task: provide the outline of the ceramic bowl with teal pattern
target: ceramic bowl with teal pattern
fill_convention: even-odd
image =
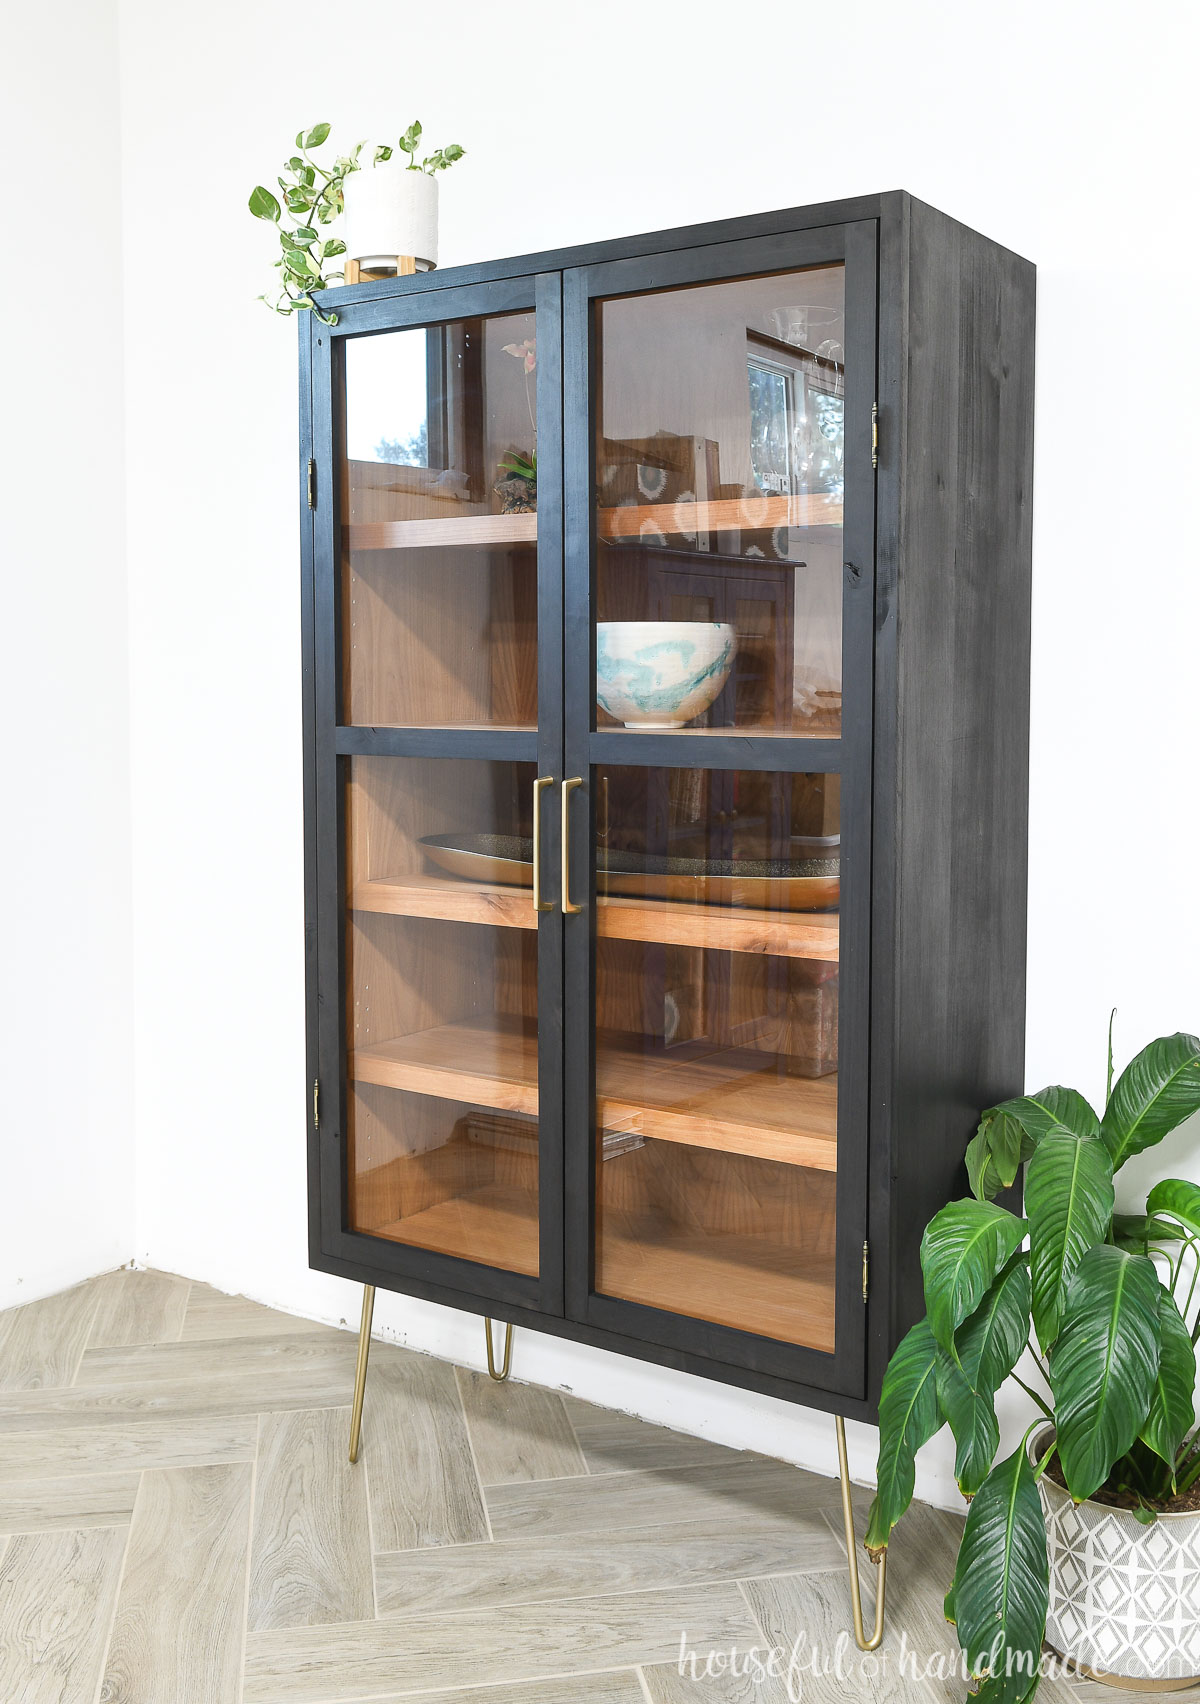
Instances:
[[[679,728],[709,708],[724,687],[732,667],[738,638],[732,624],[695,622],[644,621],[640,622],[599,622],[596,633],[596,695],[598,704],[627,727],[647,730]]]

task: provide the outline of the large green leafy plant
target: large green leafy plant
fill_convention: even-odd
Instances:
[[[281,252],[274,264],[281,274],[276,291],[258,298],[284,316],[299,310],[312,310],[324,324],[336,324],[336,315],[325,313],[313,298],[343,276],[342,270],[331,270],[327,263],[345,254],[345,243],[339,238],[325,236],[321,227],[328,227],[344,211],[344,183],[349,174],[362,169],[362,142],[330,164],[318,161],[312,153],[326,143],[332,126],[324,122],[296,135],[294,152],[277,179],[284,201],[260,184],[252,190],[248,203],[251,214],[277,226]],[[408,155],[408,169],[432,175],[454,164],[466,151],[455,143],[417,160],[423,126],[415,120],[399,138],[398,151]],[[372,166],[392,159],[393,147],[381,143],[374,150]]]
[[[1052,1465],[1077,1503],[1100,1491],[1134,1508],[1144,1521],[1200,1480],[1200,1443],[1193,1406],[1200,1317],[1194,1317],[1200,1260],[1200,1186],[1177,1178],[1155,1184],[1140,1215],[1114,1212],[1114,1174],[1127,1159],[1158,1142],[1200,1106],[1200,1039],[1183,1033],[1158,1039],[1138,1054],[1114,1085],[1110,1028],[1107,1104],[1099,1117],[1080,1093],[1057,1085],[986,1111],[965,1156],[973,1197],[948,1204],[929,1223],[920,1246],[927,1315],[907,1333],[893,1356],[881,1390],[878,1489],[870,1514],[866,1545],[877,1556],[914,1495],[914,1454],[947,1422],[954,1436],[958,1485],[971,1502],[946,1607],[987,1704],[1023,1704],[1034,1693],[1048,1602],[1046,1529],[1035,1481]],[[1011,1377],[1040,1411],[1016,1451],[1000,1462],[996,1394]],[[1024,1219],[993,1199],[1014,1184],[1024,1165]],[[1035,1465],[1027,1452],[1030,1434],[1050,1420],[1054,1439]],[[1045,1387],[1040,1393],[1015,1371],[1027,1349],[1030,1377]]]

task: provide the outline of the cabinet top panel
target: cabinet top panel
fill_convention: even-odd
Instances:
[[[487,281],[593,265],[661,252],[870,219],[898,219],[914,198],[902,190],[765,212],[563,248],[491,260],[335,289],[322,294],[322,302],[332,309],[358,302],[397,297]]]

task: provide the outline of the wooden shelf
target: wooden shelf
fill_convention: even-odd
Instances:
[[[808,528],[818,526],[842,526],[843,502],[823,495],[803,497],[780,496],[655,504],[601,508],[598,517],[598,534],[603,539],[637,538],[647,526],[667,535],[717,531],[756,530],[781,527]]]
[[[675,1232],[633,1215],[602,1210],[596,1286],[600,1293],[831,1352],[834,1346],[834,1261],[830,1257],[809,1257],[759,1238]],[[533,1190],[493,1183],[441,1202],[407,1218],[374,1228],[372,1235],[536,1277],[539,1265],[537,1199]]]
[[[738,1049],[687,1060],[643,1053],[614,1037],[600,1036],[598,1054],[598,1115],[603,1128],[827,1171],[836,1171],[837,1078],[833,1075],[815,1079],[780,1075],[773,1055]],[[352,1050],[349,1063],[350,1080],[534,1116],[538,1113],[537,1052],[534,1029],[516,1020],[495,1017],[448,1024]]]
[[[460,546],[493,544],[510,545],[535,543],[537,538],[537,514],[481,514],[394,521],[353,523],[343,529],[352,551],[406,548]]]
[[[700,906],[678,901],[602,896],[597,903],[597,933],[599,937],[834,962],[839,958],[839,916],[835,913],[782,912],[738,907]],[[537,926],[530,890],[502,885],[475,884],[430,876],[414,876],[359,883],[352,892],[354,910],[531,929]]]
[[[842,525],[843,503],[827,496],[792,497],[775,496],[746,499],[729,499],[603,508],[598,511],[598,535],[603,539],[636,539],[647,526],[668,535],[681,533],[772,529],[782,526],[801,528]],[[344,529],[351,551],[498,544],[507,546],[537,542],[537,514],[526,514],[482,514],[353,523]]]

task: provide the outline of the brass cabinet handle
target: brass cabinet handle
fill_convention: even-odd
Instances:
[[[534,910],[538,913],[553,910],[553,901],[543,901],[541,897],[541,792],[553,784],[553,776],[537,778],[533,784],[533,850],[532,897]]]
[[[569,896],[569,800],[571,792],[583,784],[581,776],[564,780],[562,784],[561,801],[561,906],[564,914],[576,914],[583,910],[581,906],[571,902]]]

